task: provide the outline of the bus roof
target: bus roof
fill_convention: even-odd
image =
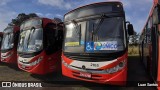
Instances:
[[[19,26],[13,25],[8,25],[4,30],[3,32],[9,28],[13,28],[13,32],[15,33],[20,30]]]
[[[110,7],[108,5],[119,5],[121,6],[120,10],[117,10],[115,11],[120,11],[121,10],[122,12],[123,10],[123,4],[121,2],[117,1],[111,1],[107,2],[102,2],[94,3],[82,6],[77,8],[70,11],[64,15],[64,20],[66,18],[68,14],[78,11],[80,9],[85,9],[80,11],[82,12],[78,12],[77,15],[73,15],[79,17],[82,15],[79,15],[80,13],[84,15],[81,16],[86,16],[92,14],[96,14],[94,13],[98,14],[102,13],[111,12],[113,7]],[[94,5],[102,5],[103,7],[98,8]],[[88,9],[88,7],[94,8],[97,10],[92,9],[92,10],[88,10]],[[73,18],[73,16],[68,16],[69,18]],[[89,11],[86,13],[87,12],[83,10],[87,10]],[[109,4],[107,5],[105,4]]]
[[[37,19],[46,20],[47,22],[48,23],[43,23],[43,25],[47,25],[45,24],[50,23],[58,24],[59,22],[53,19],[46,18],[42,17],[33,17],[35,18],[30,18],[24,21],[23,22],[21,25],[26,22],[30,20]]]
[[[65,15],[70,13],[76,10],[87,6],[99,4],[106,3],[121,3],[119,4],[124,5],[119,1],[109,1],[107,2],[99,2],[90,4],[84,5],[70,11],[64,15],[65,17]]]
[[[32,17],[34,18],[30,18],[24,21],[23,21],[21,25],[26,22],[30,20],[36,19],[40,19],[47,20],[51,22],[52,20],[47,18],[37,17]]]
[[[59,22],[53,19],[46,18],[42,17],[33,17],[35,18],[30,18],[24,21],[23,22],[22,24],[27,21],[35,19],[39,19],[46,20],[48,21],[56,24],[56,23],[60,23]]]
[[[63,27],[63,23],[58,21],[54,19],[45,18],[39,17],[33,17],[35,18],[31,18],[24,21],[23,22],[21,25],[21,29],[24,28],[22,29],[26,28],[24,29],[30,29],[34,26],[39,27],[41,27],[41,24],[43,28],[48,24],[52,23],[53,24],[60,26],[58,27]],[[28,24],[26,27],[26,23],[31,20],[37,20],[36,24],[30,23],[32,24]],[[40,21],[41,20],[43,21]]]

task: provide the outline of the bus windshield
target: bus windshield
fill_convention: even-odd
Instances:
[[[87,21],[80,22],[76,23],[79,25],[71,25],[74,23],[71,23],[65,26],[66,30],[65,39],[65,41],[64,46],[65,44],[64,50],[65,52],[80,53],[86,52],[89,53],[112,53],[122,51],[124,50],[126,46],[125,34],[124,18],[122,17],[108,17],[110,18],[105,18],[91,19]],[[78,34],[77,32],[78,30]]]
[[[11,32],[9,33],[4,33],[2,43],[1,50],[5,50],[12,49],[14,44],[13,35],[13,33]]]
[[[37,52],[41,50],[42,50],[43,46],[43,29],[41,28],[38,29],[24,30],[20,33],[20,37],[18,47],[18,52],[23,52],[28,53]]]

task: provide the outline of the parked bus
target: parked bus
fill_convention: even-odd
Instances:
[[[125,19],[125,14],[122,3],[120,2],[101,2],[99,3],[95,3],[80,7],[69,12],[64,16],[64,26],[65,28],[63,49],[62,54],[62,74],[69,77],[81,80],[99,83],[105,84],[120,85],[124,85],[126,84],[127,74],[128,46],[128,33],[131,35],[133,34],[133,28],[132,24],[128,24],[128,31],[126,29],[126,25],[127,23]]]
[[[60,68],[61,60],[61,53],[63,33],[63,25],[58,23],[56,20],[52,20],[47,18],[32,18],[28,20],[27,20],[21,24],[19,42],[18,47],[17,52],[18,50],[18,67],[23,70],[34,74],[41,74],[41,75],[49,73],[55,71],[59,70],[61,67]]]
[[[159,34],[160,26],[160,16],[159,18],[160,12],[160,0],[154,0],[154,3],[149,15],[148,19],[143,29],[141,34],[140,38],[139,42],[140,41],[139,51],[141,59],[144,65],[151,76],[155,83],[159,83],[157,82],[160,81],[160,46],[159,48],[160,44],[160,36],[159,38],[160,32]],[[160,88],[158,89],[160,90]],[[159,84],[160,86],[160,83]]]
[[[3,62],[12,64],[17,65],[17,48],[19,33],[19,28],[20,27],[16,26],[12,25],[14,26],[8,26],[8,27],[4,29],[3,34],[3,36],[1,48],[1,61]]]
[[[0,32],[0,46],[1,47],[2,43],[3,36],[3,32]],[[2,57],[0,57],[0,62],[1,62],[1,58]],[[2,48],[0,48],[0,53],[1,52],[1,49]],[[1,53],[0,54],[0,55],[1,56]]]

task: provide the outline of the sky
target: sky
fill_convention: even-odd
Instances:
[[[98,2],[111,1],[115,1],[115,0],[0,0],[0,31],[2,31],[7,27],[8,23],[10,23],[12,19],[16,18],[19,13],[24,13],[28,14],[31,13],[35,13],[41,17],[45,17],[53,19],[55,17],[63,19],[64,14],[80,6],[92,3]],[[131,22],[133,24],[134,28],[135,31],[139,33],[141,32],[144,26],[153,3],[153,0],[117,0],[116,1],[120,1],[123,3],[126,16],[126,20]]]

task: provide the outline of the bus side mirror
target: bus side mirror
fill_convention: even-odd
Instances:
[[[132,24],[128,24],[127,29],[128,27],[128,34],[130,35],[134,35],[134,31],[133,26]]]

